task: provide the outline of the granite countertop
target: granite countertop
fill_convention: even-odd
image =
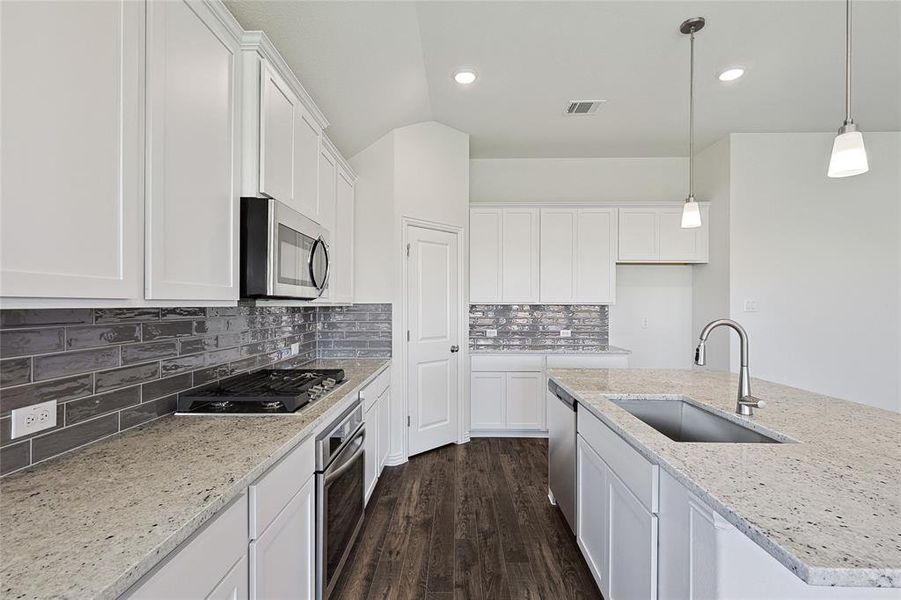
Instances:
[[[751,382],[754,395],[768,402],[750,418],[753,423],[789,437],[799,443],[753,444],[677,443],[609,401],[617,396],[684,397],[723,411],[735,420],[749,420],[734,414],[738,376],[729,373],[704,370],[597,369],[551,369],[549,376],[650,460],[658,464],[779,561],[811,585],[867,587],[901,587],[901,414],[866,406],[756,379]]]
[[[71,453],[0,479],[0,596],[7,598],[116,598],[294,447],[349,405],[358,392],[389,364],[388,360],[318,360],[304,367],[345,369],[346,383],[296,414],[256,416],[178,416],[166,417]]]
[[[630,350],[614,346],[606,346],[600,349],[594,350],[580,350],[563,347],[551,349],[520,349],[507,347],[507,349],[503,349],[496,347],[485,346],[481,347],[470,348],[470,354],[496,354],[500,355],[521,354],[554,355],[628,355],[632,353]]]

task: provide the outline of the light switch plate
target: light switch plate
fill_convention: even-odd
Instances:
[[[497,337],[498,331],[497,329],[487,329],[486,332],[486,337],[491,338]]]
[[[11,414],[11,427],[10,438],[13,439],[38,432],[47,429],[55,427],[57,423],[57,403],[55,399],[42,403],[18,409],[13,410]]]
[[[291,346],[291,355],[295,355],[299,354],[300,350],[300,343],[292,343]]]
[[[565,338],[570,338],[572,334],[572,331],[567,329],[562,329],[564,330],[560,330],[560,337]]]

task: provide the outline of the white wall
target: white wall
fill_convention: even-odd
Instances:
[[[695,266],[692,279],[692,339],[694,343],[702,328],[712,320],[730,316],[730,245],[729,224],[731,190],[730,169],[730,138],[727,136],[696,155],[695,184],[696,197],[700,200],[710,202],[709,213],[709,263]],[[738,342],[729,342],[733,332],[719,331],[711,336],[708,345],[707,368],[730,370],[730,347]]]
[[[825,175],[833,134],[736,134],[731,136],[731,314],[749,330],[751,375],[850,400],[901,411],[901,355],[901,183],[901,133],[865,133],[871,172],[847,179],[829,179]],[[744,299],[757,300],[759,312],[743,312]]]
[[[578,158],[556,159],[474,159],[470,161],[471,177],[470,202],[654,202],[683,200],[687,193],[688,162],[686,158]]]
[[[689,368],[692,363],[693,341],[696,336],[692,334],[692,267],[683,265],[618,265],[617,269],[616,304],[609,307],[610,344],[631,349],[632,354],[629,358],[630,367],[647,368]]]

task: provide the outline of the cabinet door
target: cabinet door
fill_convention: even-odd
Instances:
[[[319,223],[334,236],[336,212],[337,172],[337,160],[328,149],[322,146],[319,157],[319,189],[318,193]]]
[[[379,470],[378,443],[378,436],[379,423],[377,402],[375,402],[366,413],[364,418],[365,426],[364,451],[364,503],[368,502],[377,482]]]
[[[379,413],[379,417],[377,453],[379,458],[379,475],[386,464],[390,451],[390,387],[380,396],[377,405]]]
[[[501,301],[501,243],[502,213],[500,209],[472,209],[470,213],[470,301],[476,303],[493,303]]]
[[[273,598],[313,598],[315,593],[315,478],[310,478],[307,482],[262,534],[250,544],[250,598],[262,600]]]
[[[238,561],[226,575],[204,600],[236,600],[248,598],[249,586],[248,562],[246,556],[242,556]]]
[[[331,250],[330,300],[334,301],[353,302],[354,274],[353,252],[354,222],[354,185],[350,176],[339,168],[337,178],[335,222],[333,240]]]
[[[149,135],[147,164],[145,241],[146,247],[146,297],[152,299],[237,300],[239,169],[239,43],[205,4],[179,1],[148,4],[147,120]]]
[[[473,372],[471,376],[471,429],[502,429],[506,426],[505,403],[506,374],[497,372]]]
[[[701,206],[702,226],[698,228],[685,229],[681,228],[681,208],[670,208],[660,209],[658,213],[659,247],[659,261],[664,262],[707,262],[707,246],[709,226],[708,219],[708,206]]]
[[[577,211],[573,209],[541,209],[540,242],[540,302],[573,302],[576,294],[575,280],[576,240],[576,229]]]
[[[538,209],[503,209],[502,215],[501,284],[502,301],[506,303],[533,303],[539,301],[539,225],[540,213]]]
[[[293,168],[294,196],[292,207],[316,222],[320,222],[321,216],[321,208],[319,200],[319,175],[320,137],[321,131],[312,116],[299,104],[294,116],[294,161]]]
[[[654,600],[657,596],[657,532],[657,517],[648,511],[615,474],[611,471],[608,475],[609,520],[609,544],[608,549],[609,571],[609,596],[604,590],[604,596],[614,599],[621,598]]]
[[[619,208],[618,261],[654,261],[658,259],[657,232],[657,211],[653,208]]]
[[[141,211],[143,192],[143,125],[141,92],[144,78],[144,3],[124,1],[94,2],[0,2],[0,39],[3,45],[0,66],[0,99],[3,146],[0,156],[0,288],[4,297],[140,298],[142,294]]]
[[[294,207],[294,182],[293,178],[294,160],[295,114],[298,109],[299,102],[287,85],[268,63],[263,61],[260,68],[261,84],[260,115],[260,173],[259,178],[261,194],[281,201]]]
[[[577,218],[576,285],[577,289],[575,301],[583,303],[612,304],[615,300],[616,225],[614,209],[579,209]]]
[[[577,531],[576,535],[578,544],[594,578],[605,598],[611,598],[609,591],[609,565],[608,560],[609,508],[608,485],[609,471],[605,463],[583,438],[580,434],[577,438],[577,480],[576,487]]]
[[[546,404],[543,389],[543,373],[535,373],[515,372],[506,374],[506,425],[507,429],[526,430],[545,430],[546,415],[545,410]]]

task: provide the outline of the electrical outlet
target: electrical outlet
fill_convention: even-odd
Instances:
[[[486,332],[486,337],[491,338],[497,337],[498,331],[497,329],[487,329]]]
[[[562,329],[564,330],[560,330],[560,337],[565,338],[570,338],[572,334],[572,331],[567,329]]]
[[[32,434],[56,426],[57,400],[51,400],[42,403],[18,409],[13,410],[11,414],[11,431],[10,438],[13,439],[23,436]]]
[[[647,316],[646,316],[642,318],[641,324],[641,328],[644,329],[648,329],[649,325],[649,320]]]
[[[291,355],[295,355],[299,354],[300,350],[300,343],[292,343],[291,346]]]
[[[744,302],[744,312],[758,312],[758,301],[753,299],[745,299]]]

